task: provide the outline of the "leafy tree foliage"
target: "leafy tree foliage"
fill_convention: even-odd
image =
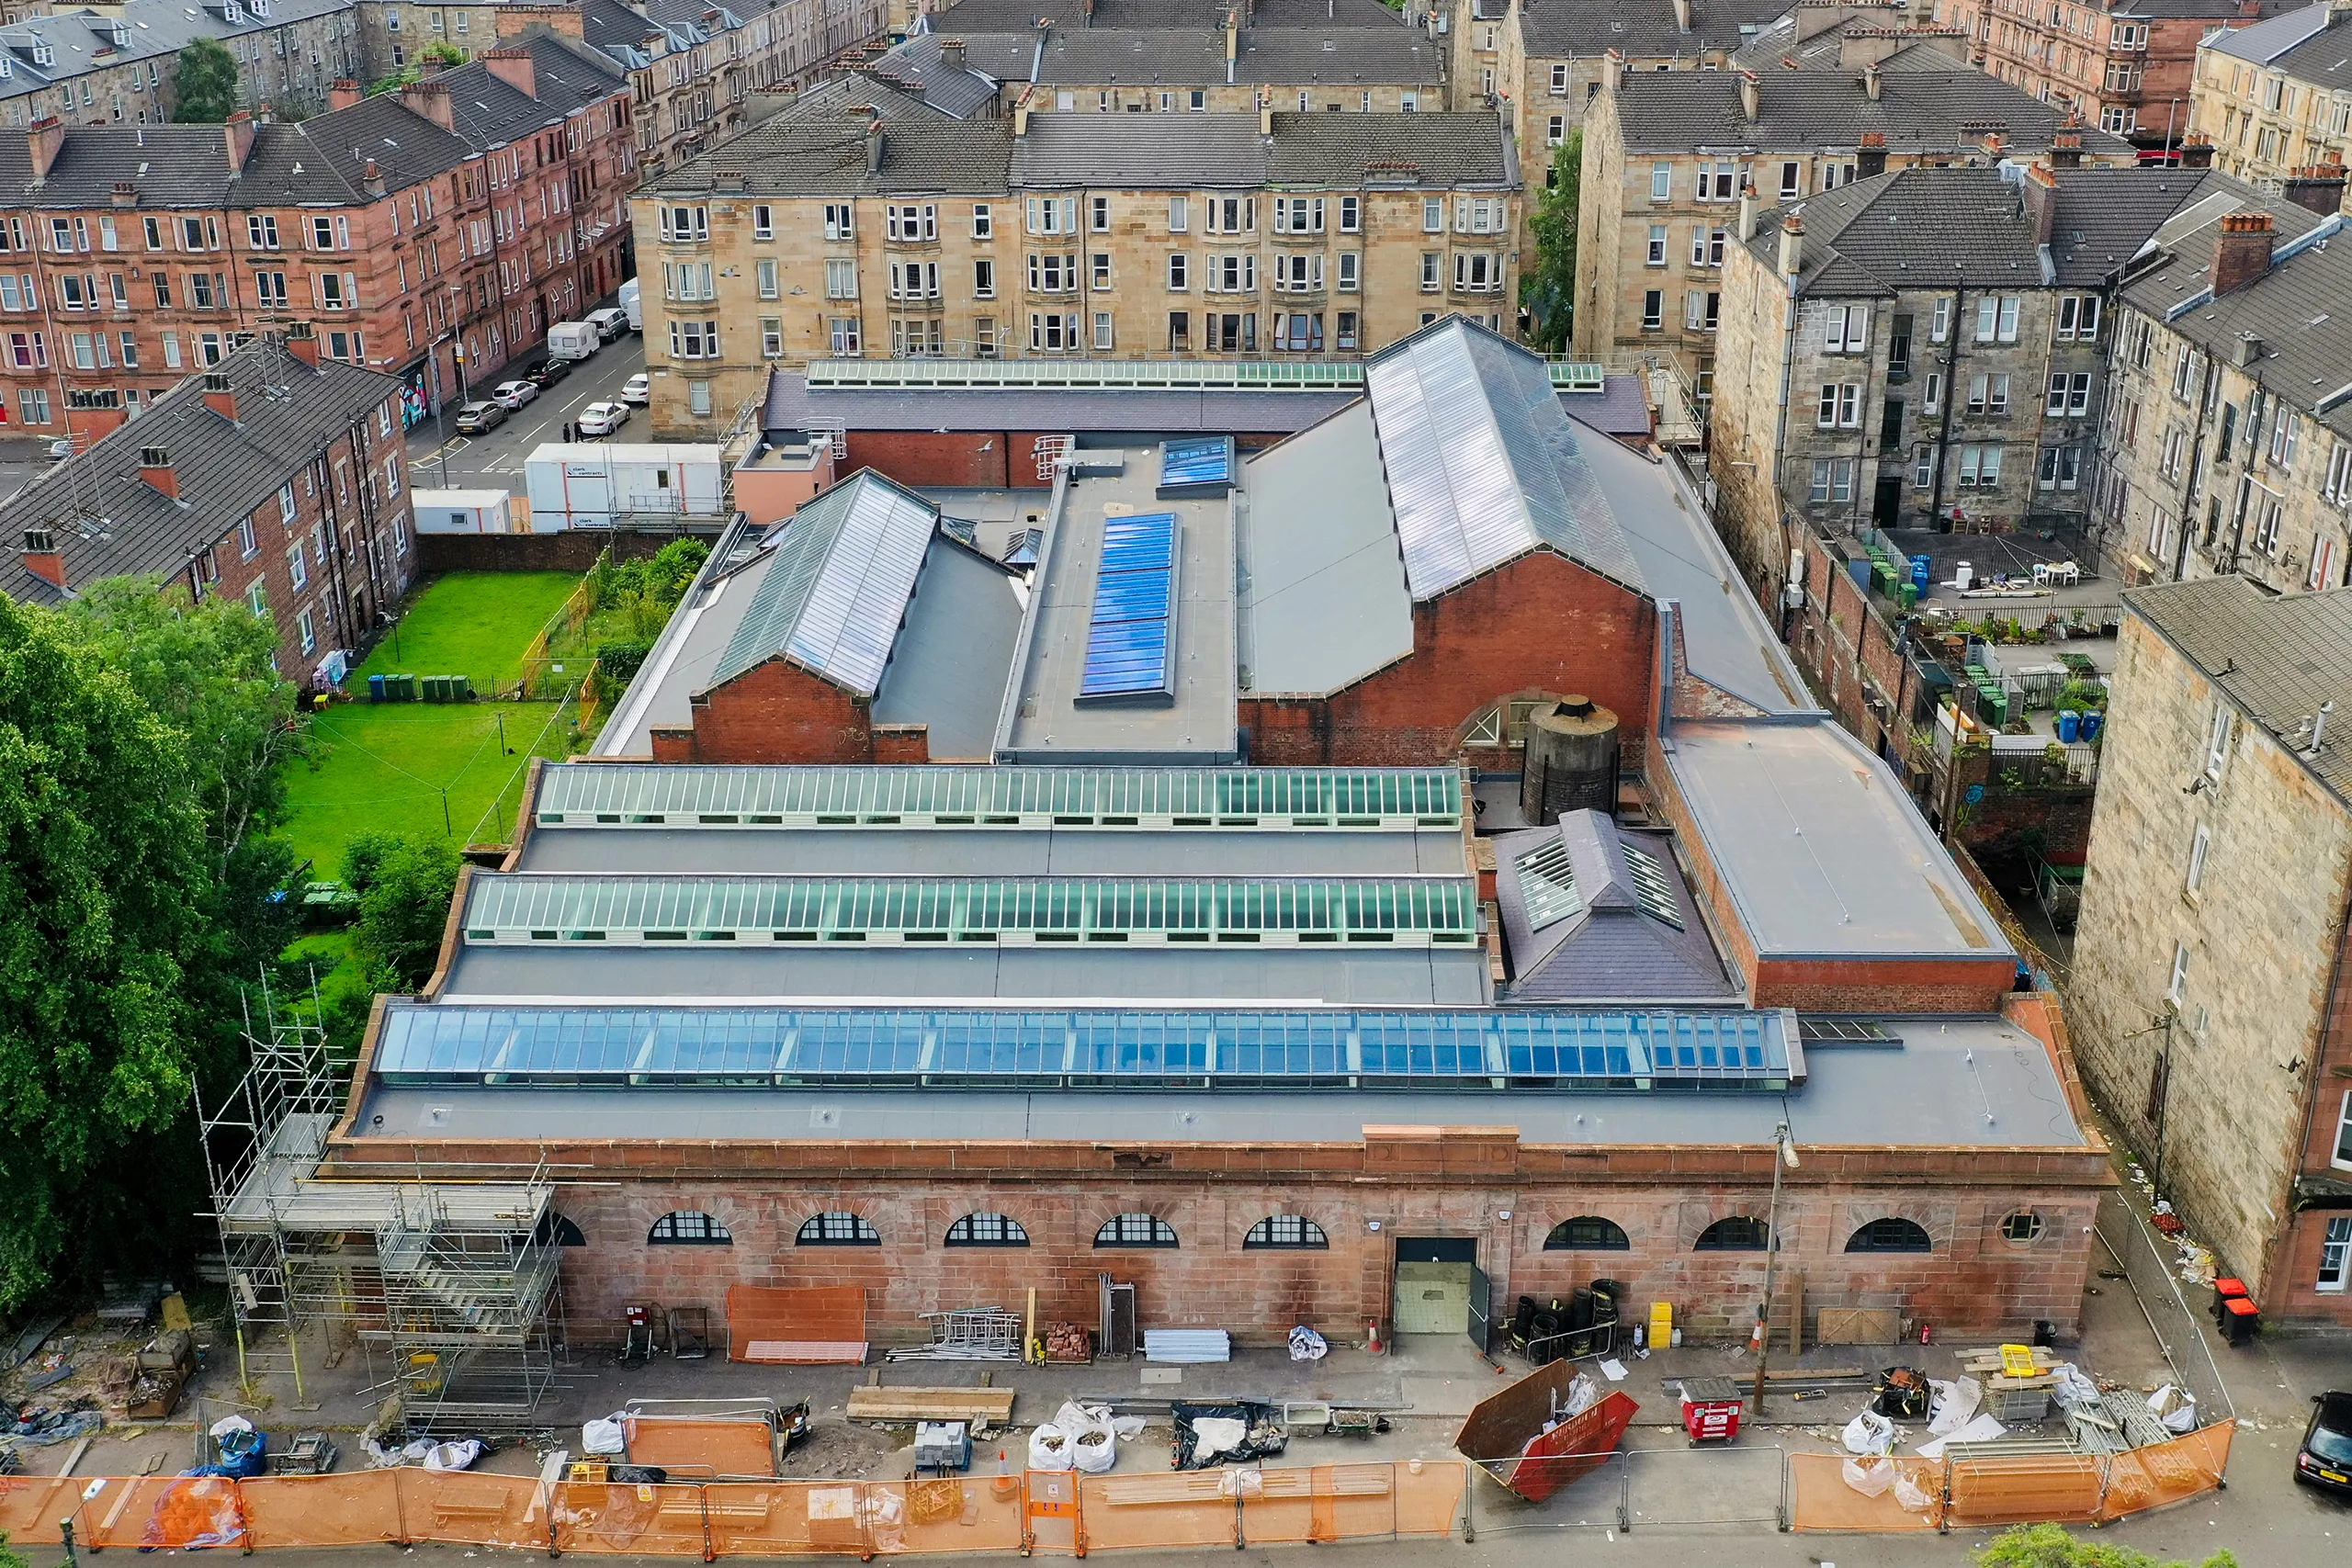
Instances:
[[[2075,1538],[2055,1523],[2013,1528],[1974,1555],[1980,1568],[2189,1568],[2186,1563],[2165,1562],[2117,1541]],[[2235,1557],[2225,1550],[2206,1559],[2200,1568],[2237,1568]]]
[[[179,123],[220,123],[237,107],[238,66],[235,58],[219,40],[198,38],[180,51],[175,69],[173,118]]]
[[[1522,272],[1521,300],[1533,318],[1532,334],[1537,346],[1549,353],[1565,352],[1571,333],[1575,295],[1582,134],[1577,129],[1554,152],[1554,184],[1542,196],[1529,222],[1536,251],[1534,264]]]
[[[443,40],[424,44],[417,52],[415,62],[376,81],[367,89],[370,96],[394,92],[402,86],[414,84],[422,79],[421,62],[430,61],[450,65],[463,63],[466,57],[460,49]]]
[[[343,870],[345,883],[360,896],[360,914],[351,945],[372,991],[418,991],[434,972],[449,914],[461,863],[457,849],[445,840],[371,833],[353,841],[346,849]]]

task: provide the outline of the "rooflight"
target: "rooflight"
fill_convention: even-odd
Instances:
[[[1636,902],[1645,912],[1678,930],[1684,929],[1684,921],[1670,882],[1657,858],[1649,852],[1628,843],[1622,846],[1634,879]]]
[[[1532,926],[1539,929],[1583,911],[1586,904],[1577,886],[1565,842],[1556,837],[1514,859],[1514,870],[1522,900]]]

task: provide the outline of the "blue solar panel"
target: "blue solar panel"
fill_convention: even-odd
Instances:
[[[1091,621],[1088,649],[1079,694],[1080,698],[1143,695],[1171,693],[1170,671],[1177,520],[1171,513],[1107,518]]]
[[[1343,1010],[1156,1011],[1098,1009],[1069,1011],[741,1009],[501,1008],[395,1003],[387,1012],[373,1066],[384,1082],[702,1084],[723,1088],[861,1084],[877,1087],[1227,1088],[1334,1086],[1535,1089],[1781,1089],[1792,1080],[1791,1055],[1779,1013],[1531,1010],[1359,1012]]]

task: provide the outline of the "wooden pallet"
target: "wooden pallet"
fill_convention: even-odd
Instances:
[[[987,1388],[884,1387],[865,1386],[851,1390],[845,1417],[851,1421],[902,1422],[966,1420],[977,1427],[1008,1427],[1016,1392],[1012,1389]]]

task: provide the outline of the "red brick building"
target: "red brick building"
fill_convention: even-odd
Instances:
[[[397,381],[390,376],[320,356],[320,340],[299,322],[288,334],[266,333],[159,395],[134,423],[117,423],[0,507],[0,527],[21,553],[0,590],[19,600],[55,604],[98,579],[140,573],[202,596],[236,594],[273,618],[278,634],[277,668],[287,679],[306,686],[332,649],[356,648],[409,585],[414,570],[413,517]]]
[[[2188,130],[2197,48],[2213,31],[2289,8],[2274,0],[2170,0],[2155,6],[2113,3],[2040,6],[2026,0],[1939,0],[1933,12],[1936,22],[1967,30],[1971,62],[2042,100],[2072,109],[2087,124],[2130,139],[2145,150],[2175,151]]]
[[[300,319],[312,322],[322,356],[398,375],[407,386],[402,415],[411,425],[466,381],[477,388],[543,341],[548,324],[584,314],[630,275],[625,199],[635,180],[630,92],[624,73],[594,50],[537,35],[392,93],[362,100],[356,84],[337,84],[332,111],[295,124],[258,123],[241,111],[222,126],[68,127],[50,118],[0,140],[0,180],[25,193],[0,219],[0,397],[9,426],[85,441],[145,411],[182,375],[213,365],[254,333]]]

